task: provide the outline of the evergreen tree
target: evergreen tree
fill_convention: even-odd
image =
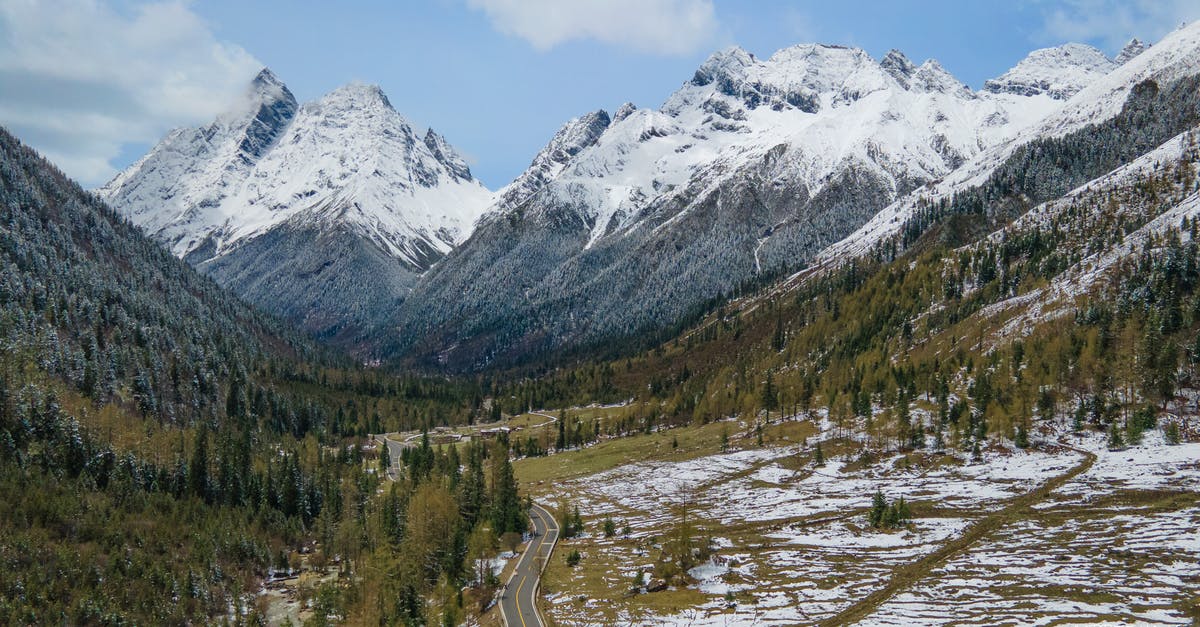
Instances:
[[[381,443],[379,455],[379,467],[381,472],[385,473],[389,472],[391,465],[391,461],[389,447],[386,443]]]
[[[1121,448],[1125,445],[1120,430],[1116,421],[1114,420],[1110,426],[1108,436],[1108,448],[1111,450],[1116,450]]]
[[[1016,434],[1014,440],[1015,446],[1022,449],[1029,448],[1028,431],[1023,423],[1017,426]]]
[[[188,468],[188,493],[205,501],[209,501],[209,478],[208,433],[207,426],[202,423],[201,427],[196,434],[191,458]]]
[[[761,393],[761,405],[763,409],[769,412],[774,411],[778,408],[778,393],[773,380],[773,374],[769,369],[766,374],[766,378]]]
[[[814,464],[817,468],[825,466],[825,461],[820,441],[818,441],[815,446],[814,455]]]
[[[500,534],[507,532],[523,533],[526,528],[526,522],[522,512],[521,503],[506,443],[498,440],[492,451],[493,463],[492,490],[492,519],[494,531]]]
[[[1164,439],[1168,445],[1176,445],[1180,443],[1181,439],[1179,427],[1178,423],[1174,421],[1170,421],[1164,428]]]
[[[868,515],[868,521],[872,527],[879,528],[883,523],[887,507],[886,499],[878,488],[872,498],[872,506]]]

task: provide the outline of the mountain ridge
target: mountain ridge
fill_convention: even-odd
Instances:
[[[877,61],[858,48],[804,43],[780,50],[764,61],[736,46],[713,53],[658,109],[628,109],[591,129],[578,149],[548,168],[538,160],[489,208],[474,234],[421,279],[399,310],[397,339],[382,354],[404,354],[444,366],[474,368],[512,358],[518,353],[636,333],[676,319],[700,303],[727,293],[754,277],[800,265],[885,207],[878,199],[898,198],[956,169],[964,161],[1060,107],[1063,101],[1041,91],[1029,94],[973,92],[932,59],[917,66],[896,50]],[[483,289],[474,278],[490,272],[497,282]],[[539,154],[552,154],[558,135]]]
[[[148,154],[96,192],[174,252],[260,307],[284,315],[309,331],[352,349],[376,330],[384,315],[405,297],[417,277],[469,235],[491,193],[474,178],[465,160],[432,128],[422,134],[394,108],[379,86],[351,82],[312,102],[300,104],[268,68],[251,82],[243,103],[207,126],[173,131]]]

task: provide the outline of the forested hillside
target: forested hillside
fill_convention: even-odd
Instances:
[[[879,243],[867,256],[839,266],[814,269],[722,307],[679,336],[637,358],[592,363],[528,382],[509,402],[536,406],[634,398],[638,428],[713,421],[736,415],[794,415],[825,407],[830,417],[853,432],[864,432],[881,449],[986,445],[994,436],[1025,444],[1041,423],[1056,417],[1075,420],[1077,429],[1103,429],[1116,446],[1155,426],[1188,437],[1185,415],[1196,413],[1196,368],[1200,361],[1200,297],[1198,293],[1196,108],[1194,78],[1169,85],[1140,84],[1117,119],[1023,148],[984,183],[916,214],[894,237]]]
[[[484,478],[485,447],[464,450],[466,474],[425,448],[416,449],[412,479],[379,500],[380,462],[366,434],[463,422],[480,410],[480,386],[392,375],[355,368],[237,300],[150,240],[5,131],[0,131],[0,438],[0,624],[170,624],[262,621],[255,594],[274,568],[336,566],[348,577],[364,562],[388,556],[427,521],[423,513],[407,524],[404,504],[463,498],[469,509],[452,508],[434,529],[452,543],[439,549],[437,565],[388,582],[406,589],[409,606],[388,605],[387,615],[423,616],[421,598],[440,580],[467,581],[466,541],[478,520],[489,519],[498,532],[521,527],[515,485],[502,479],[507,456],[493,469],[500,481]],[[352,599],[378,593],[380,580],[331,579],[316,616],[345,614]],[[491,506],[494,485],[508,486],[500,491],[505,509]]]

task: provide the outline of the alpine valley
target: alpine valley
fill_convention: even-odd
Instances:
[[[1040,49],[974,90],[935,62],[835,45],[799,44],[761,59],[736,46],[713,53],[656,108],[622,104],[567,120],[513,181],[489,191],[446,137],[406,120],[378,87],[354,83],[302,104],[271,70],[261,69],[236,106],[203,127],[176,129],[103,187],[88,193],[7,130],[0,137],[0,624],[744,625],[1197,624],[1200,612],[1200,22],[1182,25],[1151,45],[1132,39],[1115,57],[1082,43]]]

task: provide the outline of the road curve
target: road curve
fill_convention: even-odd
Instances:
[[[399,477],[401,469],[401,457],[403,449],[409,446],[408,442],[399,442],[388,437],[389,434],[377,434],[373,437],[389,450],[390,465],[387,471],[388,479],[395,480]]]
[[[543,627],[545,624],[537,607],[537,593],[540,583],[540,576],[558,538],[559,528],[553,516],[541,506],[534,504],[530,513],[534,534],[520,558],[501,595],[500,606],[505,625],[509,627]]]

